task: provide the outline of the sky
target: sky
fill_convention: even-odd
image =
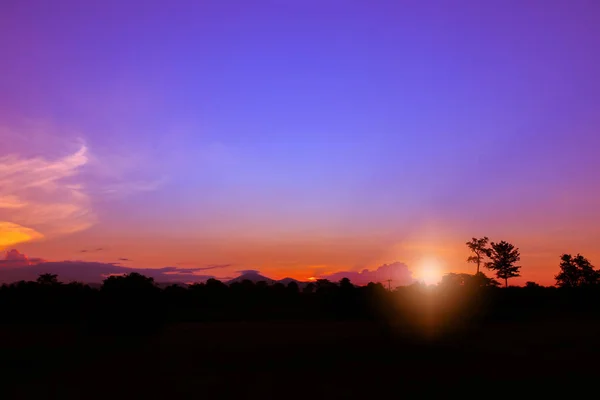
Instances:
[[[552,285],[561,253],[581,253],[600,267],[600,78],[600,3],[593,0],[387,1],[309,0],[207,1],[60,1],[5,0],[0,6],[0,250],[6,251],[6,269],[13,259],[79,263],[80,268],[110,267],[156,269],[228,278],[250,269],[276,279],[290,276],[299,279],[350,274],[402,264],[417,280],[436,272],[474,272],[465,241],[485,235],[494,241],[508,240],[521,250],[522,277],[512,280],[516,285],[529,280]]]

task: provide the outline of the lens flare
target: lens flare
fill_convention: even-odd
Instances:
[[[423,282],[428,285],[434,285],[440,282],[442,278],[443,273],[439,263],[435,260],[429,259],[424,261],[421,265],[419,269],[419,280]]]

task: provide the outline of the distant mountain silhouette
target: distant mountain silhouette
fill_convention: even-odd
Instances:
[[[273,280],[273,279],[266,277],[262,275],[256,271],[249,271],[245,272],[241,275],[226,282],[225,283],[229,285],[230,284],[247,280],[251,281],[255,283],[263,281],[268,283],[271,284],[276,281]]]
[[[304,288],[309,282],[303,282],[293,278],[289,277],[284,278],[280,280],[275,280],[260,274],[258,271],[244,271],[241,275],[235,278],[223,283],[229,285],[233,283],[240,282],[247,280],[255,283],[263,281],[270,285],[276,283],[280,283],[286,286],[290,283],[293,282],[297,283],[299,288]]]

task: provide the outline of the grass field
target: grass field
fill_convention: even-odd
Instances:
[[[372,322],[284,322],[185,324],[166,327],[159,333],[143,337],[116,335],[84,335],[73,326],[4,326],[0,334],[0,355],[2,362],[2,398],[33,399],[187,398],[371,398],[375,396],[420,398],[458,393],[467,397],[495,397],[503,394],[555,394],[565,390],[568,395],[595,385],[600,369],[600,321],[582,318],[549,320],[496,323],[442,336],[415,331],[387,330]]]

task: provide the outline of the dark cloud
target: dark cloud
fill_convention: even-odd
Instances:
[[[215,265],[204,267],[184,268],[187,270],[202,271],[216,269],[225,268],[229,266],[229,264],[225,264],[221,265]]]
[[[106,249],[99,247],[101,248],[89,249],[85,249],[79,251],[82,253],[99,252],[104,250]]]
[[[362,271],[342,271],[327,275],[320,276],[320,278],[328,279],[332,281],[338,281],[343,278],[347,278],[356,285],[365,285],[371,282],[378,282],[385,283],[391,279],[391,286],[402,286],[411,284],[417,281],[412,275],[412,272],[405,263],[395,262],[391,264],[385,264],[372,271],[365,269]]]
[[[117,263],[108,263],[77,261],[70,261],[50,262],[39,259],[31,259],[16,250],[11,250],[5,254],[5,259],[0,261],[0,282],[7,283],[23,280],[35,280],[40,274],[47,273],[57,274],[61,282],[79,281],[89,283],[100,282],[108,276],[137,272],[153,278],[158,282],[203,282],[214,276],[206,275],[195,274],[205,268],[181,268],[172,266],[154,269],[146,268],[131,268],[122,266]]]
[[[118,261],[133,261],[127,258],[119,258]]]
[[[226,268],[231,266],[233,264],[216,264],[214,265],[209,265],[205,267],[193,267],[194,270],[198,271],[203,270],[208,270]],[[194,265],[194,263],[186,263],[181,262],[176,264],[180,265]],[[192,269],[192,268],[185,268],[188,269]]]
[[[260,271],[258,270],[252,270],[248,269],[250,270],[240,270],[234,272],[244,275],[245,274],[260,274]]]
[[[213,269],[217,269],[226,268],[232,266],[232,264],[218,264],[214,265],[210,265],[206,267],[203,268],[206,270]]]

